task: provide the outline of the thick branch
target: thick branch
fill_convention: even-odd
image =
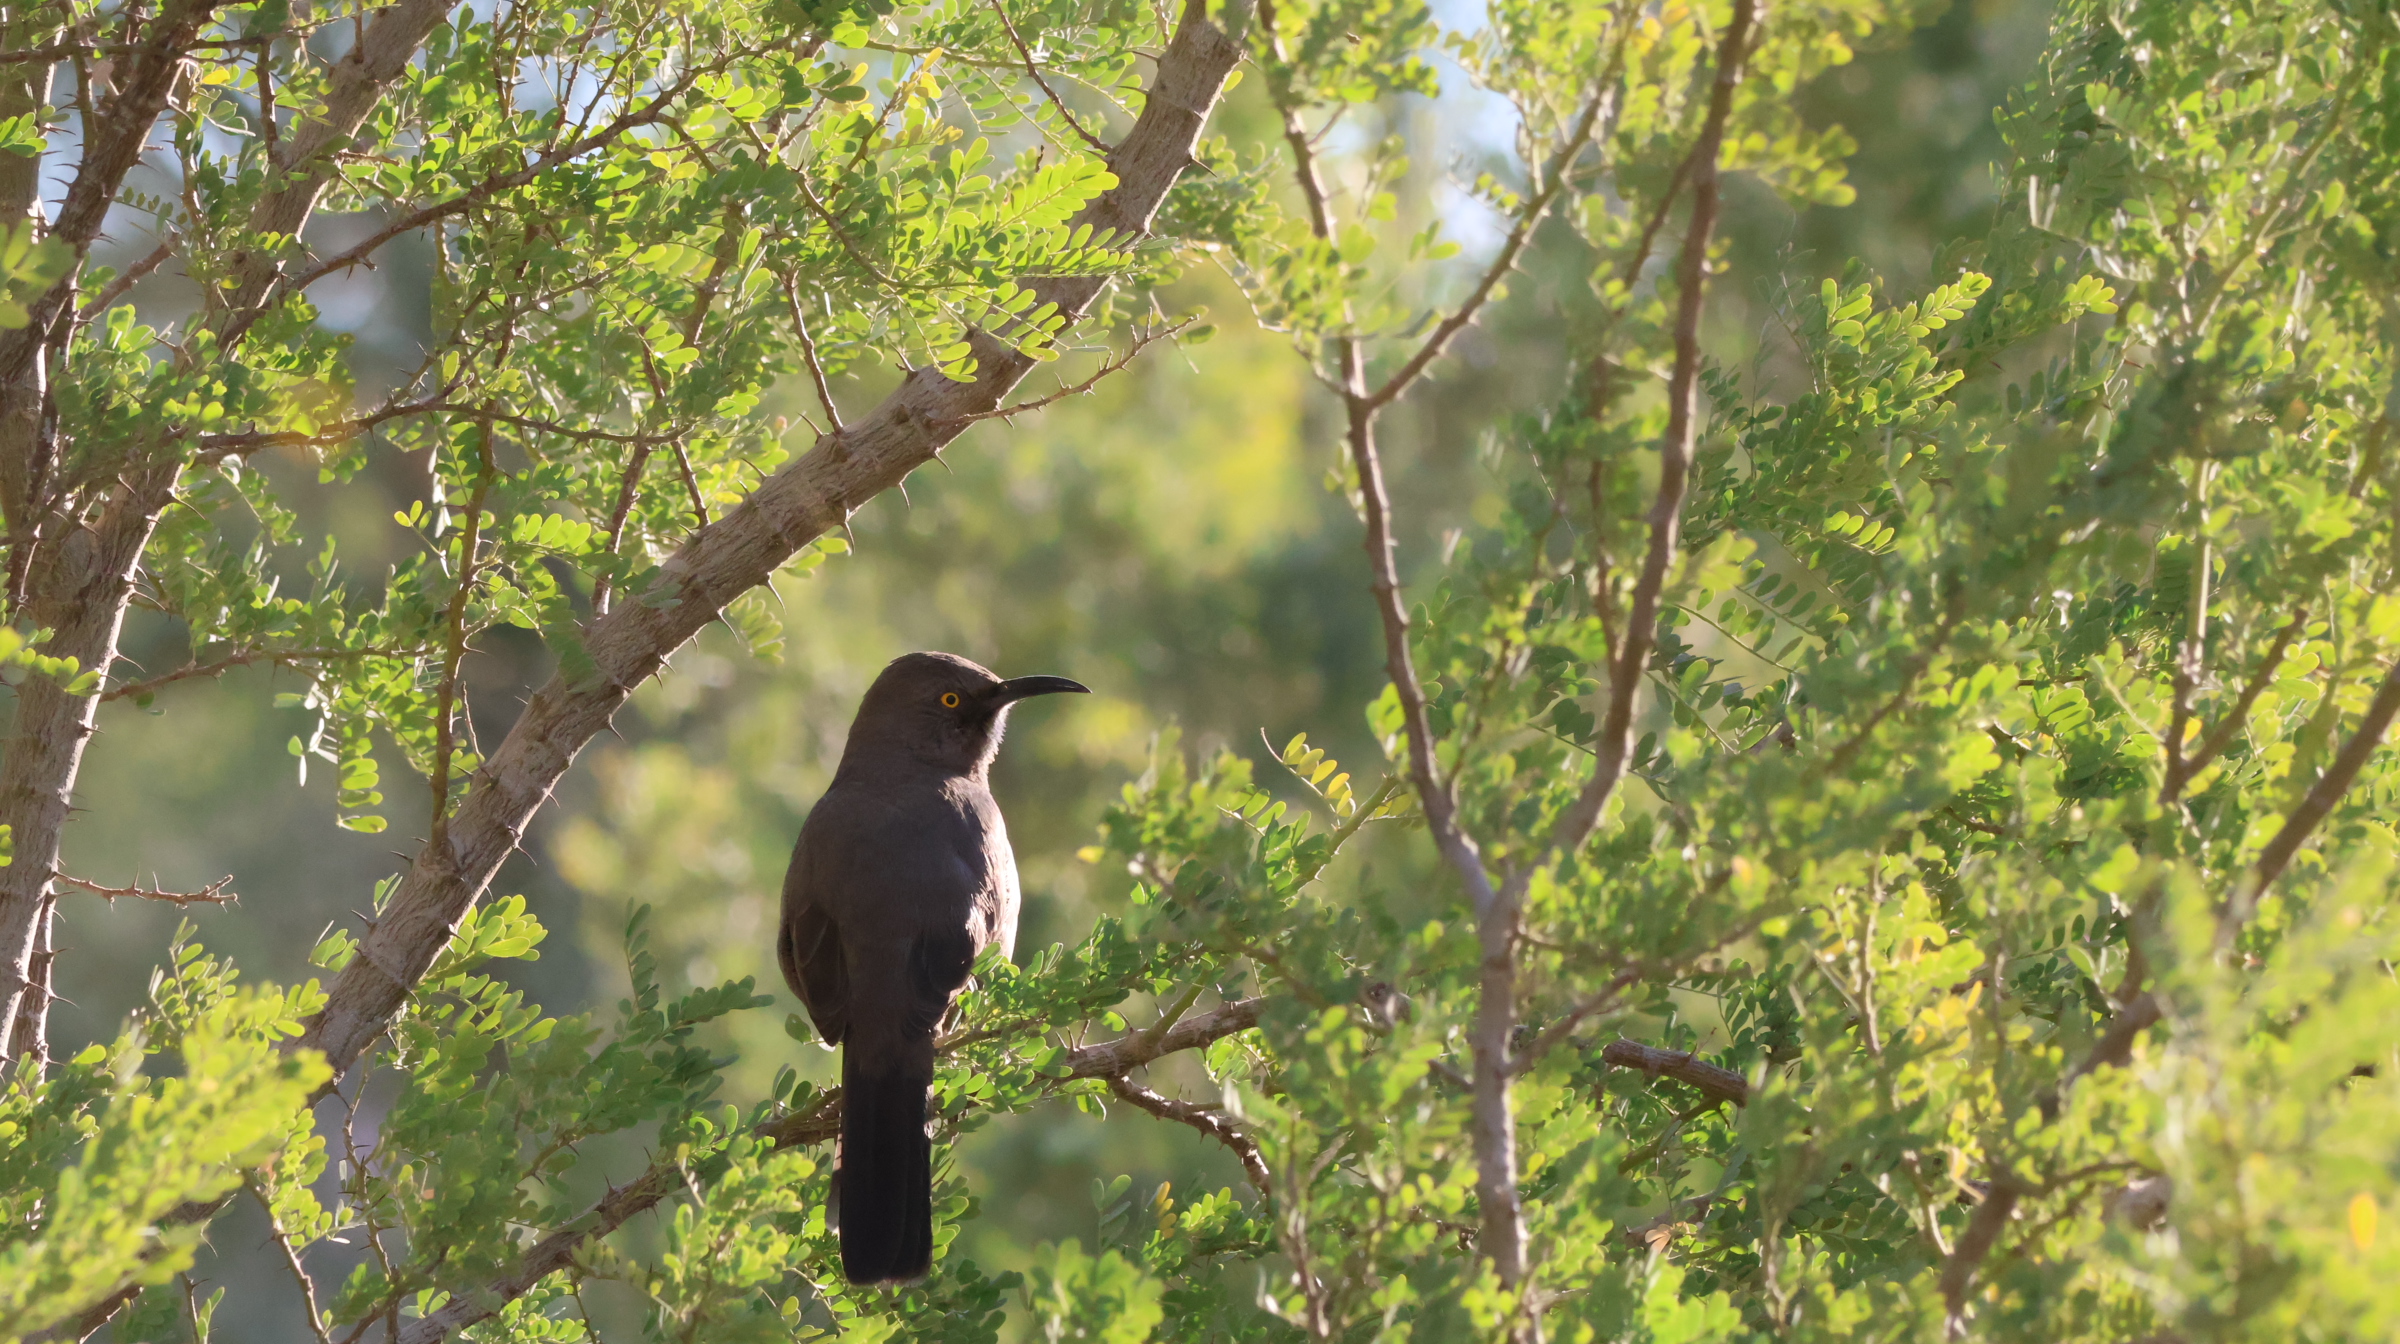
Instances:
[[[298,1044],[325,1052],[338,1077],[381,1033],[586,742],[603,730],[634,686],[659,671],[668,655],[715,618],[724,605],[769,577],[791,555],[928,460],[957,434],[942,423],[997,407],[1034,363],[1003,343],[982,336],[975,341],[977,379],[962,385],[931,369],[915,371],[877,408],[775,474],[734,510],[693,534],[662,566],[652,588],[593,622],[584,640],[597,674],[577,683],[558,676],[536,691],[507,737],[470,778],[471,788],[448,822],[446,853],[421,850],[352,963],[332,984],[328,1005]],[[1240,52],[1239,44],[1209,22],[1194,5],[1161,60],[1142,116],[1110,160],[1118,184],[1083,210],[1073,222],[1131,237],[1143,235],[1165,194],[1191,159],[1197,136]],[[1037,301],[1055,302],[1070,319],[1079,317],[1107,283],[1103,277],[1050,277],[1033,281]]]
[[[1741,1074],[1699,1059],[1692,1052],[1667,1050],[1622,1039],[1609,1043],[1602,1052],[1603,1062],[1613,1066],[1640,1070],[1654,1077],[1668,1077],[1695,1087],[1712,1101],[1746,1106],[1749,1099],[1749,1084]]]
[[[41,299],[31,326],[0,336],[0,424],[9,427],[0,454],[16,531],[30,539],[46,491],[44,458],[14,431],[37,409],[41,337],[72,292],[81,261],[182,73],[183,50],[212,13],[206,0],[169,3],[148,26],[149,39],[119,67],[114,90],[89,129],[84,156],[55,220],[52,236],[75,248],[78,264]],[[13,828],[17,862],[0,872],[0,1040],[15,1040],[14,1024],[28,983],[37,915],[45,907],[84,746],[94,729],[98,698],[40,678],[21,688],[13,738],[0,762],[0,819]],[[35,625],[54,630],[46,651],[103,673],[113,664],[136,565],[182,470],[171,453],[124,475],[95,524],[67,527],[26,566],[27,607]],[[405,0],[379,11],[329,82],[324,114],[298,128],[285,147],[297,174],[259,203],[248,223],[259,233],[296,236],[335,162],[330,151],[347,144],[388,85],[450,8],[449,0]],[[238,260],[237,310],[262,292],[273,263],[264,257]],[[238,336],[238,324],[219,340],[223,350]]]
[[[2011,1218],[2024,1191],[2016,1181],[2004,1177],[1993,1181],[1943,1267],[1940,1283],[1946,1309],[1946,1339],[1956,1341],[1966,1337],[1965,1304],[1977,1270],[1997,1243]]]
[[[26,326],[0,333],[0,386],[13,395],[35,361],[55,318],[74,291],[81,264],[130,170],[140,157],[180,75],[185,50],[216,7],[211,0],[170,0],[146,26],[146,39],[116,64],[110,93],[87,128],[82,157],[47,231],[50,238],[73,249],[76,261],[42,296],[27,305],[31,319]]]

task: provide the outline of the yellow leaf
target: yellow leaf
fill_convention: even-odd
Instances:
[[[2363,1251],[2371,1247],[2375,1237],[2378,1214],[2377,1202],[2371,1193],[2359,1192],[2350,1202],[2348,1208],[2348,1224],[2351,1240],[2357,1248]]]

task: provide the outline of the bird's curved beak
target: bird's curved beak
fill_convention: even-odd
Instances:
[[[996,707],[1013,703],[1022,699],[1041,695],[1063,693],[1089,693],[1089,688],[1069,678],[1047,675],[1037,675],[1006,680],[994,687],[990,693],[990,702]]]

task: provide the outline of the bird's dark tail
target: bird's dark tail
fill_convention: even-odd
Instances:
[[[928,1272],[932,1253],[931,1200],[931,1145],[924,1126],[932,1071],[911,1061],[872,1060],[855,1063],[856,1049],[844,1048],[842,1135],[837,1174],[840,1242],[845,1276],[855,1284],[915,1279]]]

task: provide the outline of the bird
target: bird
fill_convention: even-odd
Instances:
[[[844,1274],[853,1284],[904,1282],[927,1274],[931,1260],[931,1147],[926,1124],[937,1028],[986,947],[1012,954],[1020,906],[1019,877],[1001,813],[988,784],[1011,707],[1034,695],[1089,692],[1078,682],[1059,676],[999,677],[967,658],[919,651],[890,662],[863,696],[831,784],[803,823],[783,889],[777,951],[781,971],[827,1045],[842,1049],[841,1127],[833,1195]]]

